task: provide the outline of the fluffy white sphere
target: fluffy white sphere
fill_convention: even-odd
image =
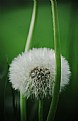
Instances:
[[[28,98],[33,95],[34,96],[37,98],[43,98],[47,96],[51,96],[52,98],[52,91],[54,84],[55,78],[54,80],[55,74],[55,54],[53,50],[51,49],[43,48],[39,48],[37,49],[35,48],[33,49],[23,53],[13,60],[11,64],[10,63],[9,73],[9,77],[10,81],[12,84],[13,88],[18,89],[22,94]],[[61,82],[60,87],[61,87],[60,91],[69,81],[70,73],[69,65],[67,61],[64,57],[61,56]]]

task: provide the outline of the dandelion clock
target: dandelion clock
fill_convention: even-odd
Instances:
[[[28,98],[31,96],[36,97],[34,98],[39,98],[50,97],[48,96],[52,97],[52,90],[54,86],[55,80],[55,52],[51,49],[43,48],[39,48],[37,49],[35,48],[27,52],[25,52],[23,53],[13,60],[10,66],[9,73],[10,82],[12,83],[13,88],[18,89],[22,94]],[[61,56],[61,81],[60,85],[61,87],[60,91],[67,83],[68,85],[70,73],[69,65],[65,58]]]

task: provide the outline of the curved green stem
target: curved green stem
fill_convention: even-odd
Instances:
[[[53,95],[51,104],[49,112],[47,119],[47,121],[53,121],[55,116],[55,114],[57,107],[59,95],[60,86],[61,76],[61,64],[60,49],[59,35],[58,24],[57,9],[57,4],[56,0],[51,0],[52,13],[53,17],[53,22],[54,36],[54,41],[55,55],[55,62],[56,60],[55,67],[55,71],[56,73],[55,78],[55,82],[53,91]]]
[[[36,17],[37,8],[37,4],[36,0],[34,0],[34,3],[32,15],[30,26],[28,35],[25,48],[25,51],[28,51],[30,47],[30,44],[31,42],[34,29]],[[26,110],[26,97],[22,97],[24,96],[20,93],[20,109],[21,121],[27,121]]]
[[[32,16],[30,25],[29,32],[27,38],[27,40],[25,50],[26,51],[29,49],[31,40],[32,38],[34,28],[36,19],[37,7],[37,2],[38,1],[34,0],[34,4]]]
[[[39,100],[39,121],[43,121],[43,100]]]

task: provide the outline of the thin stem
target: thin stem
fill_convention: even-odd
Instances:
[[[36,19],[37,7],[37,2],[38,1],[34,0],[34,4],[32,16],[30,26],[28,35],[26,44],[25,51],[27,51],[29,49],[31,40],[32,38],[34,28]]]
[[[21,117],[21,121],[26,121],[26,98],[24,97],[23,96],[20,92],[20,111]]]
[[[55,67],[55,74],[56,72],[55,78],[55,82],[53,91],[53,95],[51,104],[49,112],[47,119],[47,121],[53,121],[55,116],[55,114],[57,107],[59,96],[60,85],[61,75],[61,64],[60,49],[59,34],[58,25],[58,21],[57,8],[57,4],[56,0],[51,0],[52,13],[53,17],[53,22],[54,36],[54,40],[55,54],[55,62],[56,60]]]
[[[34,3],[32,15],[30,26],[28,35],[25,48],[25,51],[28,51],[30,47],[30,45],[32,38],[33,33],[35,25],[36,16],[37,8],[37,4],[36,0],[34,0]],[[24,96],[20,93],[20,109],[21,121],[27,121],[26,110],[26,97],[22,97]]]
[[[39,121],[43,121],[43,100],[39,100]]]

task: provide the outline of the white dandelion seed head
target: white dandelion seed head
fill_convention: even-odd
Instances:
[[[55,54],[53,50],[51,49],[43,48],[39,48],[37,49],[35,48],[27,52],[25,52],[23,53],[13,60],[11,64],[10,63],[9,73],[9,77],[10,81],[12,84],[13,88],[18,89],[22,94],[28,98],[33,95],[36,98],[43,98],[49,96],[53,97],[52,96],[52,91],[54,86],[55,76]],[[69,82],[70,71],[68,62],[61,56],[61,85],[60,83],[61,89]]]

